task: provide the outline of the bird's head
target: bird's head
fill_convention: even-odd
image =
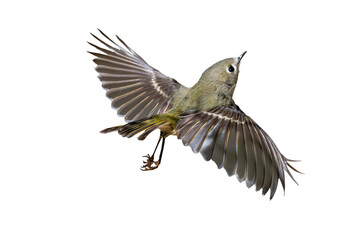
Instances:
[[[228,90],[233,93],[237,82],[239,71],[240,63],[243,57],[246,53],[246,51],[239,56],[234,58],[228,58],[220,61],[214,64],[206,70],[204,72],[200,80],[210,85],[214,85],[218,90]]]

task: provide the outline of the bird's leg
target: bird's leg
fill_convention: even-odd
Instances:
[[[141,168],[141,170],[146,171],[152,170],[156,169],[160,165],[163,152],[165,141],[165,137],[164,137],[162,132],[161,131],[160,136],[154,151],[152,155],[151,156],[148,154],[145,156],[143,156],[147,158],[144,162],[143,160],[144,165]],[[162,144],[158,161],[154,161],[154,156],[160,142],[160,140],[162,140]]]

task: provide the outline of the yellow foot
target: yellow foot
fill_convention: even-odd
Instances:
[[[144,165],[139,168],[143,171],[147,171],[156,169],[160,165],[160,161],[154,161],[154,156],[150,156],[148,153],[146,156],[142,156],[147,158],[144,162],[143,160]]]

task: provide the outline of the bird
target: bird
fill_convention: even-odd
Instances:
[[[125,118],[126,124],[103,129],[100,133],[118,132],[121,136],[130,138],[137,134],[139,140],[143,140],[153,131],[159,129],[160,135],[153,153],[146,155],[141,170],[148,171],[158,168],[161,162],[166,138],[173,135],[182,140],[183,145],[190,146],[194,153],[201,153],[204,159],[214,161],[219,169],[224,168],[229,176],[235,175],[240,182],[245,182],[248,188],[255,186],[256,191],[262,190],[262,195],[266,195],[270,188],[270,200],[273,198],[280,180],[285,194],[285,172],[297,184],[290,170],[301,173],[289,163],[299,161],[286,158],[280,151],[268,134],[250,117],[244,113],[232,98],[237,83],[240,70],[240,64],[246,52],[237,57],[224,59],[214,64],[204,71],[197,83],[189,88],[184,86],[174,79],[163,74],[158,70],[152,67],[116,34],[116,42],[99,29],[98,30],[104,40],[94,34],[90,33],[102,46],[87,42],[98,51],[87,51],[95,57],[93,61],[96,65],[95,70],[99,73],[98,77],[106,91],[106,96],[111,99],[111,106],[117,110],[118,115]],[[161,147],[158,160],[153,159],[161,141]]]

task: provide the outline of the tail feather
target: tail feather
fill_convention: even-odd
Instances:
[[[144,140],[149,133],[150,133],[161,126],[167,122],[164,120],[160,120],[154,117],[150,117],[152,118],[147,118],[131,122],[125,125],[123,125],[107,128],[101,131],[101,133],[106,133],[115,131],[119,131],[117,132],[124,137],[128,137],[129,138],[143,131],[146,131],[141,135],[140,135],[138,139],[140,140]]]
[[[123,127],[121,126],[117,126],[113,127],[107,128],[99,132],[102,133],[107,133],[111,132],[116,131],[120,128],[118,127]]]
[[[129,138],[137,134],[138,133],[143,131],[154,125],[157,125],[158,123],[152,121],[146,120],[147,121],[139,122],[132,122],[123,126],[118,130],[119,134],[123,136],[123,137],[127,137]]]
[[[153,125],[146,129],[138,138],[139,140],[143,140],[153,131],[166,123],[167,122],[160,122],[160,123]]]

